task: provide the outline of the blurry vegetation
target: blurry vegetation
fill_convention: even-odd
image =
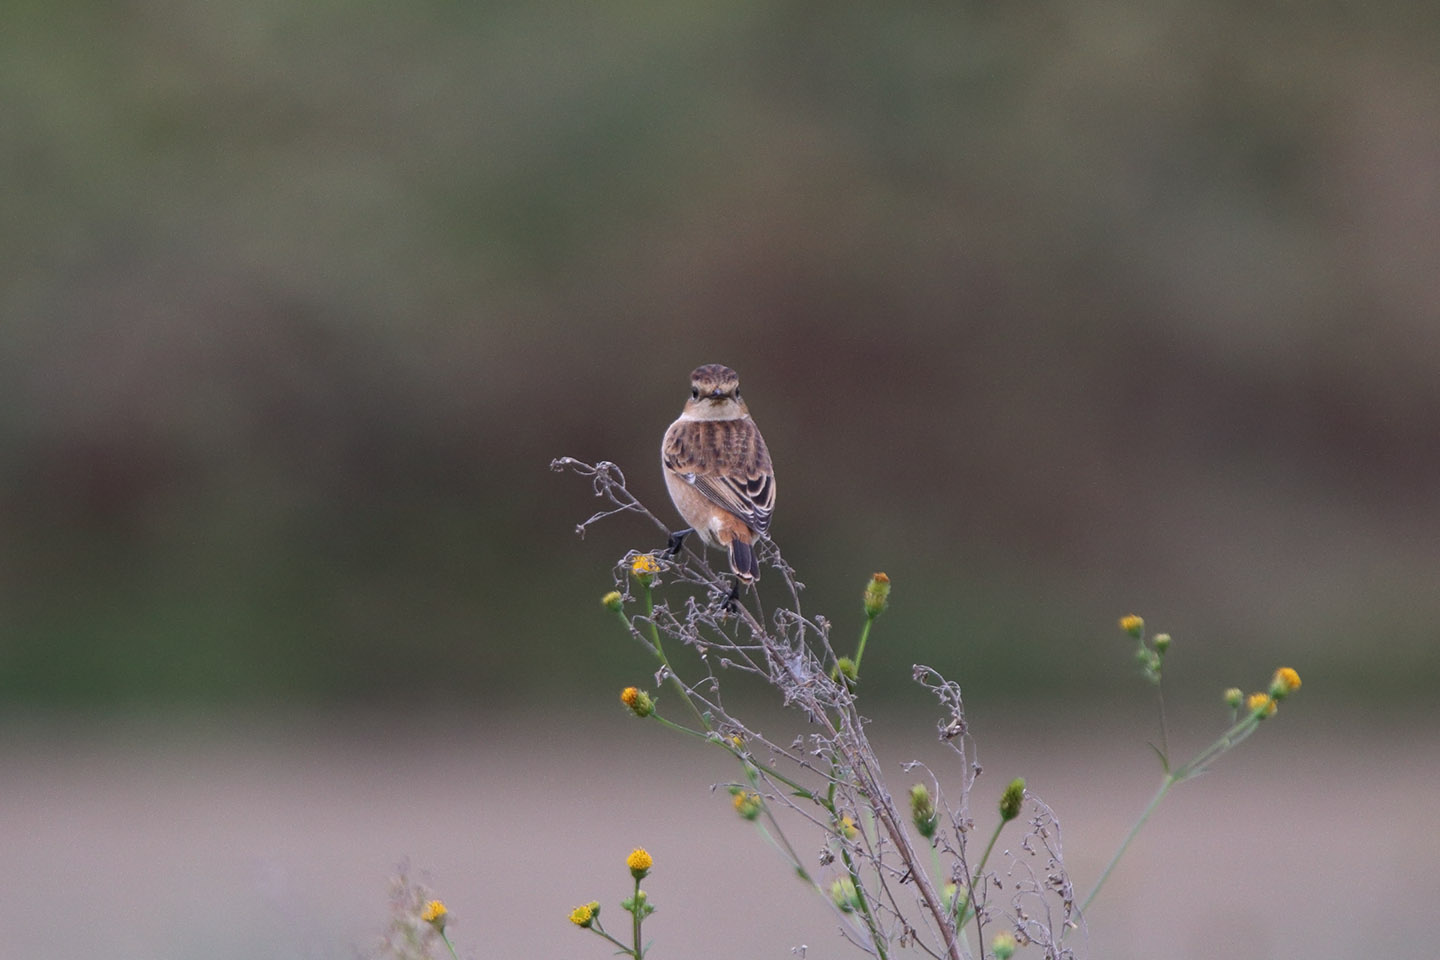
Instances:
[[[808,608],[842,616],[856,598],[822,591],[880,568],[907,582],[890,643],[867,654],[868,683],[965,649],[968,692],[1040,692],[1112,676],[1111,610],[1144,606],[1242,675],[1292,660],[1316,686],[1424,685],[1440,670],[1439,624],[1440,250],[1440,9],[1431,4],[954,4],[838,10],[823,4],[137,3],[12,3],[0,50],[0,412],[0,696],[8,704],[524,696],[527,679],[557,656],[606,671],[595,561],[658,545],[643,526],[577,543],[570,532],[590,504],[546,471],[551,456],[616,459],[652,501],[660,496],[657,446],[697,362],[734,365],[775,454],[780,489],[775,535],[816,585]],[[1204,696],[1229,678],[1198,676]]]

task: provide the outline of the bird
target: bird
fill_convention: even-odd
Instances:
[[[741,395],[737,373],[722,364],[704,364],[692,371],[690,396],[680,416],[667,428],[660,453],[668,493],[688,527],[671,534],[667,553],[677,555],[686,536],[693,531],[707,544],[727,551],[730,570],[736,577],[735,589],[758,580],[760,571],[754,545],[757,538],[767,538],[776,500],[776,484],[769,450]]]

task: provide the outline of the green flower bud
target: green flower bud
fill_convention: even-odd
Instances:
[[[912,819],[917,830],[922,836],[928,839],[933,837],[938,826],[939,819],[927,787],[923,784],[918,783],[912,787],[910,794]]]
[[[1024,778],[1016,778],[1010,782],[1002,795],[999,805],[999,810],[1003,821],[1007,822],[1018,817],[1021,810],[1025,792],[1026,784]]]
[[[832,901],[838,909],[845,913],[855,912],[860,906],[857,890],[852,879],[846,877],[835,880],[832,884],[830,890]]]
[[[889,578],[884,572],[876,572],[868,583],[863,596],[864,608],[867,617],[873,620],[886,610],[891,587]]]

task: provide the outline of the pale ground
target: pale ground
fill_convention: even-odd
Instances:
[[[606,958],[607,946],[565,920],[574,904],[601,899],[612,929],[625,927],[616,903],[630,883],[623,862],[632,845],[646,845],[658,864],[645,885],[659,911],[647,924],[655,960],[787,957],[802,943],[811,958],[860,957],[837,939],[833,917],[709,785],[733,775],[725,756],[621,715],[608,697],[576,722],[407,717],[136,721],[56,725],[10,721],[0,735],[0,844],[7,873],[0,901],[0,957],[4,960],[230,960],[234,958],[349,958],[366,954],[387,920],[386,882],[403,858],[450,904],[461,958]],[[1090,912],[1088,956],[1103,959],[1435,957],[1429,917],[1440,901],[1440,831],[1434,819],[1440,792],[1440,733],[1431,721],[1350,730],[1307,709],[1303,696],[1207,777],[1176,789]],[[972,714],[986,769],[975,807],[984,824],[1005,781],[1020,773],[1060,814],[1070,869],[1083,892],[1159,781],[1144,729],[1066,715],[1021,734],[996,735],[1005,718]],[[898,764],[916,753],[937,758],[918,719],[877,723],[872,732],[898,788],[910,782]],[[813,852],[819,839],[796,827],[797,846]],[[1198,734],[1176,737],[1191,750],[1204,744]]]

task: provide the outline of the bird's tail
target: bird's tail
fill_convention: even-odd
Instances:
[[[750,583],[759,579],[759,569],[758,560],[752,544],[736,536],[731,539],[729,545],[729,561],[732,572],[743,581]]]

